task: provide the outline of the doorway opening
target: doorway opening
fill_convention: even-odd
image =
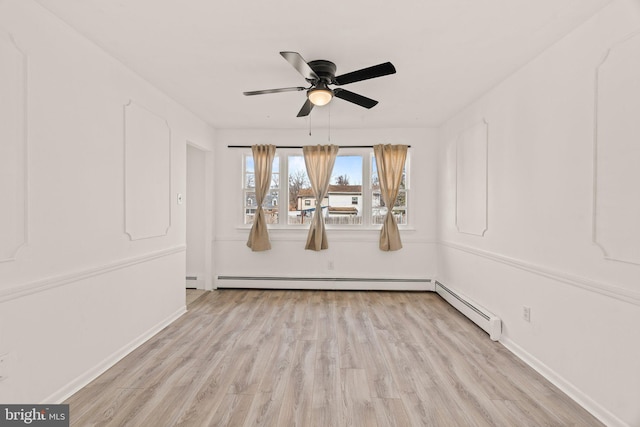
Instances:
[[[186,269],[185,284],[187,289],[197,289],[201,290],[210,289],[211,283],[211,239],[206,236],[211,236],[210,211],[211,186],[207,181],[207,156],[211,154],[188,143],[186,149],[186,241]]]

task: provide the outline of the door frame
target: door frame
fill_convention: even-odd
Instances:
[[[213,173],[214,161],[214,154],[212,150],[193,141],[187,140],[185,147],[185,164],[188,169],[188,146],[199,151],[204,155],[204,172],[203,177],[204,199],[204,233],[205,237],[204,242],[204,290],[213,290],[213,233],[214,223],[213,219],[214,197]],[[185,211],[185,244],[186,242],[186,226],[187,216]],[[185,189],[188,184],[186,177],[187,171],[185,168]],[[187,197],[187,205],[186,209],[189,210],[189,201]],[[185,270],[185,278],[187,273]]]

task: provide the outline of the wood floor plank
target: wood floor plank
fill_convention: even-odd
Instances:
[[[294,363],[294,359],[297,343],[295,338],[296,332],[291,329],[282,329],[277,337],[272,353],[264,370],[259,387],[259,392],[264,393],[271,393],[277,396],[282,396]]]
[[[504,400],[493,400],[492,402],[497,408],[504,415],[506,422],[524,427],[541,427],[546,426],[548,427],[562,425],[568,425],[560,420],[542,411],[529,411],[520,401]]]
[[[344,417],[346,424],[350,426],[371,427],[375,427],[378,425],[375,411],[371,398],[371,392],[368,385],[367,372],[365,369],[343,369],[341,372],[342,385],[341,389],[342,393],[344,412]]]
[[[204,379],[191,400],[187,405],[183,407],[180,413],[176,418],[175,425],[185,427],[203,425],[209,425],[223,399],[227,394],[229,387],[234,379],[238,374],[240,364],[242,363],[246,355],[232,353],[225,356],[215,367],[210,374]]]
[[[262,376],[258,391],[255,395],[245,422],[245,426],[278,426],[278,421],[283,399],[287,385],[291,376],[291,372],[294,367],[296,348],[298,343],[295,338],[297,334],[295,330],[283,328],[280,332],[278,336],[272,352]]]
[[[180,408],[187,406],[193,397],[193,393],[200,385],[200,380],[204,374],[208,371],[208,366],[200,359],[191,358],[193,359],[182,359],[183,363],[178,366],[171,374],[168,378],[162,381],[162,386],[157,388],[152,395],[146,400],[144,410],[140,412],[136,418],[131,418],[126,422],[142,425],[174,425],[180,412]]]
[[[387,398],[396,398],[400,397],[397,386],[393,378],[388,361],[385,357],[381,356],[383,352],[379,340],[380,335],[376,330],[370,316],[370,312],[382,310],[382,306],[374,306],[372,311],[372,306],[365,304],[363,300],[358,294],[353,294],[356,298],[351,300],[356,317],[357,325],[361,338],[360,342],[362,363],[366,370],[370,388],[373,396]]]
[[[233,394],[254,394],[258,392],[260,384],[263,378],[264,372],[267,367],[267,363],[269,359],[269,355],[273,352],[273,345],[269,345],[251,349],[246,351],[246,356],[243,362],[239,366],[239,371],[244,374],[235,377],[229,387],[228,393]]]
[[[288,383],[284,391],[281,409],[279,414],[278,425],[287,426],[307,426],[310,424],[312,409],[312,396],[314,380],[314,370],[316,351],[316,345],[315,341],[303,340],[298,340],[296,350],[294,355],[293,366]]]
[[[316,340],[318,331],[318,320],[319,310],[321,307],[319,299],[313,298],[313,293],[309,293],[306,299],[306,303],[303,307],[303,311],[298,339],[303,340]]]
[[[376,416],[376,421],[379,427],[406,427],[411,425],[410,420],[408,416],[402,399],[373,398],[372,400]]]
[[[336,322],[337,316],[337,309],[335,301],[336,297],[336,292],[329,291],[320,293],[316,292],[311,298],[315,308],[318,312],[316,318],[318,323],[317,328],[317,334],[318,352],[339,355],[337,326]]]
[[[112,417],[109,424],[116,425],[124,425],[128,423],[132,425],[143,425],[144,418],[163,405],[163,398],[173,386],[175,381],[181,377],[184,371],[183,358],[172,358],[171,363],[166,365],[165,367],[150,379],[148,383],[143,386],[140,379],[136,380],[135,384],[140,392],[136,394],[136,398],[128,400]]]
[[[415,393],[406,393],[402,395],[402,400],[407,410],[407,414],[410,421],[410,426],[437,426],[460,425],[478,425],[476,424],[467,424],[459,417],[451,416],[449,407],[436,405],[432,399],[423,399]],[[436,389],[434,393],[438,392]]]
[[[214,414],[213,418],[206,424],[202,425],[219,426],[242,426],[249,412],[250,405],[253,400],[253,395],[237,394],[228,394],[223,397],[218,409]]]
[[[142,397],[145,391],[144,389],[116,389],[110,390],[108,399],[102,399],[90,408],[90,410],[79,413],[70,409],[70,425],[79,426],[118,426],[116,417],[120,414],[124,413],[131,414],[131,410],[125,406],[132,401],[139,401]]]
[[[71,425],[76,426],[230,426],[381,426],[602,426],[594,417],[498,343],[489,340],[486,334],[434,293],[310,291],[222,290],[206,292],[188,306],[188,312],[68,399]]]
[[[340,354],[340,366],[344,368],[362,368],[362,363],[363,351],[357,329],[353,313],[347,301],[343,301],[337,308],[337,318],[336,322],[338,343],[338,347]]]
[[[342,393],[339,360],[339,355],[335,353],[320,353],[317,358],[314,373],[314,380],[312,403],[312,426],[323,427],[337,427],[346,425],[344,419],[344,412],[342,402]]]
[[[253,399],[244,422],[244,426],[249,427],[259,426],[268,427],[279,427],[278,420],[280,411],[282,406],[282,398],[274,398],[273,393],[258,393],[253,396]]]

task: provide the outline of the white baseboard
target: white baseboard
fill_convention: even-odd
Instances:
[[[172,314],[149,329],[136,338],[113,353],[97,365],[79,376],[68,384],[46,398],[42,403],[61,403],[79,390],[87,385],[130,353],[170,324],[186,313],[186,306],[183,306]]]
[[[593,400],[572,384],[563,378],[546,365],[516,344],[503,335],[499,341],[502,345],[548,380],[594,416],[606,425],[610,427],[630,427],[630,426]]]
[[[435,283],[436,293],[453,307],[489,334],[491,340],[498,341],[502,332],[502,322],[500,318],[485,308],[475,302],[460,292],[445,285],[436,280]]]
[[[392,291],[436,291],[432,279],[395,279],[373,278],[317,277],[263,277],[225,276],[219,275],[215,283],[217,289],[237,288],[260,289],[290,289],[313,290],[369,290]]]
[[[186,285],[186,288],[192,288],[204,290],[206,285],[204,279],[197,279],[195,280],[191,279],[185,281]]]

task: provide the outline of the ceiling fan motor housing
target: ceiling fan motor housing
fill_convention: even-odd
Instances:
[[[308,62],[309,67],[317,74],[321,81],[323,81],[328,84],[332,83],[334,79],[336,71],[336,66],[333,62],[325,60],[316,60]]]

